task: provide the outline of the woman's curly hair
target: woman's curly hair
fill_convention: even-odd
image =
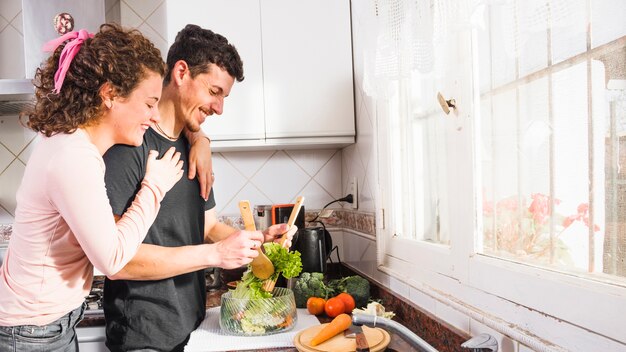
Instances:
[[[67,42],[59,46],[49,58],[37,69],[34,80],[36,101],[34,107],[22,113],[21,117],[27,117],[26,125],[33,130],[49,136],[59,133],[72,133],[79,127],[97,124],[103,113],[103,102],[99,91],[103,84],[110,82],[116,96],[127,97],[150,72],[158,73],[163,76],[166,68],[159,51],[152,42],[135,29],[125,29],[115,24],[103,24],[93,38],[86,39],[71,63],[59,93],[52,93],[55,86],[54,77],[59,65],[59,58],[63,48]]]

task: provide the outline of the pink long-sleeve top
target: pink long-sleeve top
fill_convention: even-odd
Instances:
[[[91,286],[94,266],[106,275],[114,274],[124,267],[136,253],[157,213],[164,194],[156,185],[145,179],[132,205],[119,221],[115,223],[107,195],[104,181],[105,165],[101,156],[84,130],[79,129],[71,134],[58,134],[48,138],[42,135],[29,160],[20,186],[17,193],[17,206],[12,234],[4,263],[0,271],[0,326],[31,325],[44,325],[52,322],[81,305]]]

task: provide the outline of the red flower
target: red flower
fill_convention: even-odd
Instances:
[[[551,214],[551,197],[541,194],[537,193],[531,195],[533,200],[528,209],[528,210],[532,215],[533,219],[537,224],[541,225],[545,223],[548,218]],[[560,201],[559,200],[555,200],[554,203],[559,205]]]
[[[577,214],[569,216],[564,220],[563,225],[566,228],[571,225],[575,221],[583,221],[588,228],[590,226],[589,219],[589,203],[581,203],[577,208]],[[594,233],[600,230],[599,226],[594,224]]]

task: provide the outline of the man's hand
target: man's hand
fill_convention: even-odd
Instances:
[[[237,231],[221,241],[215,243],[217,255],[219,256],[219,264],[216,266],[226,269],[238,268],[251,262],[253,258],[258,256],[257,248],[261,246],[264,240],[263,234],[259,231]]]
[[[292,244],[292,240],[294,235],[298,229],[294,224],[291,228],[286,224],[277,224],[271,226],[263,231],[265,242],[272,242],[281,243],[284,237],[286,239],[282,243],[284,248],[290,248]]]
[[[188,175],[189,179],[193,179],[197,175],[201,190],[201,195],[203,199],[207,199],[214,181],[214,178],[212,168],[212,162],[210,142],[208,138],[202,137],[195,139],[191,146],[189,154],[189,166]]]

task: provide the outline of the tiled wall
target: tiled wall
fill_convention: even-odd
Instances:
[[[352,166],[342,167],[342,150],[280,150],[276,151],[214,153],[215,191],[219,214],[226,216],[238,214],[237,202],[242,199],[248,199],[254,204],[292,203],[299,194],[306,197],[305,209],[318,209],[330,201],[344,196],[341,179],[342,171],[356,169]],[[18,187],[36,135],[20,125],[17,116],[0,116],[0,223],[12,223],[15,209],[15,194]],[[105,5],[107,20],[138,28],[155,43],[164,53],[167,49],[165,19],[165,0],[107,0]],[[23,46],[21,0],[1,0],[0,5],[0,78],[23,78]]]
[[[381,206],[377,203],[376,194],[378,182],[378,167],[376,141],[376,129],[377,107],[376,100],[366,94],[364,81],[365,77],[365,53],[371,49],[371,44],[376,42],[376,22],[372,15],[373,2],[364,0],[352,0],[353,59],[355,86],[355,103],[357,134],[356,143],[352,145],[342,149],[342,187],[346,194],[352,177],[356,177],[358,181],[359,204],[358,211],[362,213],[364,219],[374,219],[374,212]],[[375,234],[367,234],[354,228],[355,231],[344,231],[342,236],[344,261],[365,274],[383,282],[388,279],[377,270],[376,261],[376,239]]]

